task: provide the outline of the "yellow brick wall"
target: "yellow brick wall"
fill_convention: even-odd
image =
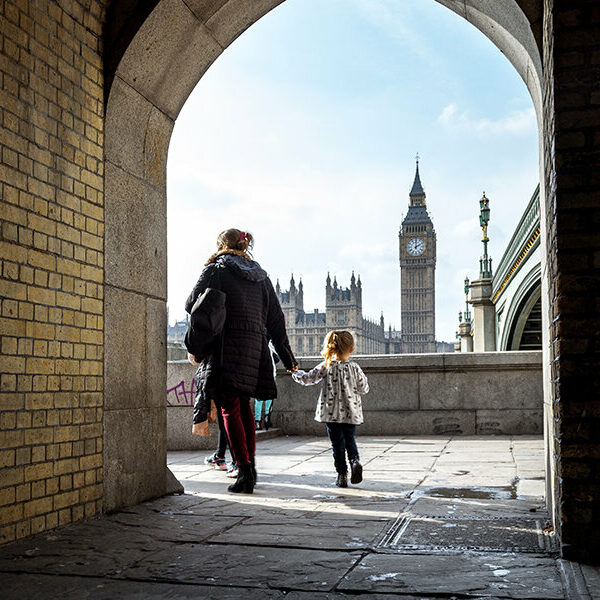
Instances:
[[[101,0],[58,2],[46,1],[6,0],[0,4],[0,144],[0,289],[0,544],[93,515],[102,510],[103,334],[103,89],[101,53],[101,36],[105,2]]]

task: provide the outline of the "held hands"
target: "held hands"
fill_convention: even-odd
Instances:
[[[293,373],[293,372],[298,370],[298,365],[294,365],[292,368],[287,370],[288,373]]]
[[[196,360],[194,355],[188,353],[188,359],[191,364],[195,366],[198,366],[199,364]]]

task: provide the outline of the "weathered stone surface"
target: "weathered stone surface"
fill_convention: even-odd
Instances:
[[[489,552],[481,553],[466,552],[458,554],[409,554],[393,555],[373,554],[365,557],[344,579],[337,589],[376,592],[458,594],[473,596],[546,600],[563,599],[564,595],[555,560],[549,557],[539,555]],[[527,585],[522,584],[527,579]]]
[[[31,598],[42,598],[46,600],[115,600],[115,598],[124,598],[128,600],[196,600],[200,597],[204,600],[238,600],[242,597],[246,600],[281,600],[291,597],[283,592],[265,589],[252,589],[237,587],[214,587],[210,585],[192,586],[175,583],[164,584],[155,582],[123,581],[108,579],[51,575],[29,575],[26,579],[22,576],[4,573],[2,577],[3,581],[3,600],[20,600]]]
[[[373,541],[389,523],[389,519],[341,518],[330,520],[327,515],[322,514],[316,517],[301,517],[286,520],[285,527],[281,527],[281,516],[268,519],[263,516],[250,518],[220,534],[211,538],[211,543],[242,543],[261,546],[266,545],[289,546],[318,549],[343,550],[351,549],[355,550],[368,548]]]
[[[207,501],[207,499],[197,496],[189,494],[184,494],[173,496],[166,496],[158,499],[145,502],[123,509],[122,513],[130,513],[151,514],[155,513],[172,514],[192,514],[187,511]],[[177,471],[171,460],[169,460],[172,470]]]
[[[474,354],[412,355],[369,357],[358,357],[369,379],[371,390],[363,402],[364,422],[357,430],[357,435],[435,435],[452,434],[466,436],[472,435],[540,433],[542,425],[542,399],[541,356],[540,352],[523,352]],[[302,387],[294,383],[285,371],[281,370],[277,373],[278,397],[274,404],[273,423],[286,433],[306,435],[324,435],[324,425],[314,421],[314,413],[318,394],[315,389]],[[170,387],[183,381],[185,385],[193,377],[193,367],[183,362],[168,362],[168,379]],[[303,367],[308,368],[317,363],[316,359],[303,359]]]
[[[208,29],[198,21],[182,0],[162,0],[144,22],[137,35],[122,58],[117,74],[169,117],[175,119],[194,87],[206,70],[221,52],[222,48]]]
[[[256,0],[250,3],[243,0],[228,0],[223,6],[208,19],[206,24],[209,29],[221,46],[226,47],[236,38],[244,32],[251,24],[255,22],[284,0]],[[198,6],[202,4],[201,0],[193,0],[190,4],[193,6]]]
[[[376,411],[372,412],[366,416],[365,424],[360,426],[365,434],[372,435],[379,433],[390,436],[395,431],[400,431],[404,434],[412,435],[427,434],[444,435],[448,434],[455,435],[469,435],[475,433],[476,427],[476,416],[474,411],[464,410],[420,410],[416,411],[400,411],[396,412]]]
[[[428,497],[419,497],[410,507],[410,513],[421,515],[457,517],[506,517],[519,515],[523,516],[527,515],[533,516],[539,513],[544,520],[547,516],[542,497],[530,500],[518,499],[466,498]]]
[[[9,572],[22,571],[25,564],[27,569],[35,573],[45,573],[93,576],[113,576],[119,574],[123,569],[148,555],[152,554],[165,545],[157,541],[150,530],[134,529],[115,523],[109,525],[104,517],[96,520],[63,528],[54,532],[31,537],[0,549],[0,570]]]
[[[166,482],[165,474],[166,452],[164,431],[166,427],[166,408],[153,408],[105,411],[104,481],[105,497],[105,505],[108,511],[164,495]]]
[[[166,338],[165,333],[167,329],[167,309],[165,301],[147,297],[145,311],[146,318],[145,329],[146,333],[145,363],[145,398],[147,406],[164,408],[165,404],[165,395],[163,391],[166,387]]]
[[[105,168],[106,215],[105,225],[107,236],[105,244],[105,282],[110,286],[132,291],[166,301],[167,236],[166,223],[166,190],[162,187],[157,187],[131,174],[108,161]],[[123,305],[123,310],[127,313],[132,309],[127,305]],[[144,352],[141,344],[136,347],[138,352]],[[124,329],[130,334],[124,337],[131,337],[132,329]]]
[[[357,596],[354,594],[346,594],[342,592],[331,592],[323,593],[309,592],[293,591],[286,595],[286,600],[348,600],[352,599],[356,600]],[[359,597],[362,600],[389,600],[396,597],[399,600],[436,600],[435,598],[427,596],[398,595],[361,593]],[[497,600],[494,598],[486,597],[486,600]]]
[[[167,449],[171,451],[184,450],[209,450],[214,451],[217,446],[218,432],[218,424],[209,425],[210,435],[206,436],[201,436],[192,434],[193,410],[193,406],[169,406],[167,409]]]
[[[166,467],[165,472],[165,488],[164,490],[166,494],[183,494],[184,490],[183,486],[168,467]]]
[[[542,433],[543,415],[543,411],[537,398],[534,397],[539,407],[532,409],[511,409],[505,410],[487,409],[477,410],[476,415],[477,422],[476,433],[482,435],[513,434],[518,435],[522,433]]]
[[[526,408],[541,409],[542,397],[541,369],[539,369],[537,378],[532,377],[531,372],[517,370],[505,371],[497,370],[484,372],[470,371],[447,371],[439,373],[429,373],[420,376],[420,408],[433,410],[462,408],[471,409],[521,409]],[[507,395],[508,389],[513,391]]]
[[[178,543],[187,542],[199,543],[233,527],[241,521],[241,517],[207,516],[206,511],[203,515],[183,514],[169,514],[160,513],[153,516],[151,534],[153,539],[164,542],[174,542]],[[135,533],[140,532],[148,535],[148,515],[123,512],[107,517],[107,527],[115,523]]]
[[[230,546],[211,544],[200,545],[190,544],[183,547],[170,547],[156,553],[123,572],[120,577],[128,578],[195,583],[210,583],[214,585],[239,585],[241,576],[241,565],[248,564],[250,557],[261,565],[261,569],[249,568],[243,569],[244,587],[275,587],[329,591],[359,559],[361,554],[345,552],[266,547],[239,549],[233,557]]]
[[[554,556],[535,554],[534,521],[546,521],[541,498],[513,498],[519,491],[512,484],[510,465],[515,447],[532,472],[543,473],[542,439],[494,438],[400,438],[372,436],[358,440],[364,464],[365,482],[345,489],[335,487],[330,447],[326,438],[277,438],[258,444],[259,479],[254,495],[233,495],[225,490],[231,479],[204,464],[204,452],[176,452],[169,455],[168,465],[192,494],[166,497],[138,505],[102,519],[58,530],[55,534],[36,536],[0,550],[0,571],[11,587],[20,583],[32,598],[45,585],[45,598],[189,598],[317,598],[337,600],[354,597],[356,591],[366,598],[422,598],[458,595],[491,598],[558,598]],[[448,481],[448,488],[428,488],[426,475],[439,465]],[[394,458],[403,463],[414,460],[435,463],[422,472],[394,469]],[[501,551],[456,554],[456,548],[475,543]],[[472,476],[474,488],[463,487],[464,477],[457,468],[462,459]],[[493,469],[499,488],[485,488]],[[395,543],[396,525],[408,522]],[[516,547],[523,552],[502,552],[506,547]],[[420,547],[421,558],[408,553]],[[435,546],[450,548],[442,556]]]
[[[106,125],[106,160],[139,178],[145,179],[156,187],[164,187],[166,175],[166,157],[174,121],[158,109],[146,98],[118,76],[113,82],[110,99],[111,109],[107,114]]]
[[[145,313],[145,298],[138,294],[108,286],[105,291],[106,339],[106,353],[104,359],[106,383],[105,388],[105,411],[115,409],[135,408],[146,406],[145,392],[146,388],[146,367],[144,355],[146,320]],[[136,335],[122,335],[123,331],[136,332]]]

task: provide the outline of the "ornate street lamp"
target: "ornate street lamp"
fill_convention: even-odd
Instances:
[[[484,252],[483,256],[480,260],[480,278],[483,279],[492,277],[492,259],[487,255],[488,248],[487,248],[489,240],[487,233],[487,229],[490,218],[489,200],[484,193],[480,201],[480,223],[483,233],[482,241],[484,246]]]
[[[471,322],[471,315],[469,309],[469,305],[468,301],[470,286],[470,282],[468,277],[466,277],[464,282],[465,304],[464,318],[465,322]]]

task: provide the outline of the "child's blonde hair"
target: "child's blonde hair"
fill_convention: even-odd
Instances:
[[[220,233],[217,239],[217,252],[210,257],[206,263],[206,265],[210,264],[215,261],[218,257],[224,254],[236,254],[247,258],[251,258],[251,250],[254,244],[254,239],[251,233],[240,230],[235,228],[231,228]]]
[[[328,332],[324,340],[323,348],[321,353],[324,357],[326,366],[329,367],[334,357],[338,359],[343,356],[347,356],[352,353],[354,346],[354,340],[353,336],[349,331],[343,330],[333,330]]]

